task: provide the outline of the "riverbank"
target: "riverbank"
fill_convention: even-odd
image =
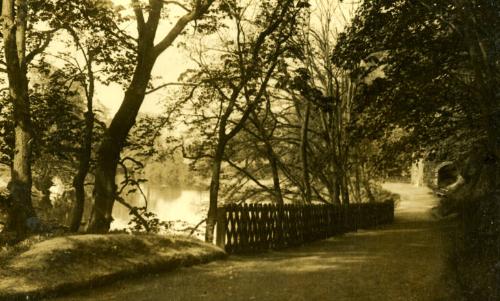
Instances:
[[[59,294],[77,289],[87,288],[100,285],[139,274],[167,271],[179,267],[192,265],[207,262],[225,257],[225,253],[219,248],[192,238],[184,237],[171,237],[159,235],[145,235],[111,234],[109,235],[80,235],[57,237],[35,243],[23,250],[4,251],[0,257],[0,300],[36,300],[42,297]]]

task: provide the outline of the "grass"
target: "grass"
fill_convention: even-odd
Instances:
[[[75,289],[100,285],[122,278],[144,273],[169,270],[181,266],[186,266],[205,262],[224,257],[225,253],[216,247],[188,237],[172,237],[148,234],[140,235],[117,234],[107,235],[76,235],[51,238],[35,237],[0,252],[0,300],[30,300],[37,299],[43,296],[57,294]]]

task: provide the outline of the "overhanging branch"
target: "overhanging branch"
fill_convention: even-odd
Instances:
[[[186,6],[181,3],[177,1],[166,1],[164,0],[163,3],[167,5],[171,4],[174,5],[175,5],[181,8],[187,12],[189,13],[192,11],[186,7]]]
[[[172,82],[168,82],[170,83],[165,83],[159,86],[152,88],[152,89],[145,92],[146,95],[157,91],[163,88],[171,86],[188,86],[195,87],[199,85],[196,83],[190,83]]]

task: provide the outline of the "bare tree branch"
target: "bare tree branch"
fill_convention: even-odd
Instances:
[[[124,164],[127,160],[132,162],[138,166],[142,168],[144,167],[143,163],[129,156],[125,157],[119,162],[122,164]]]
[[[173,82],[169,82],[153,88],[152,89],[145,92],[146,95],[157,91],[163,88],[171,86],[188,86],[195,87],[199,85],[200,84],[195,83],[191,83]]]
[[[163,0],[163,3],[167,5],[172,4],[177,6],[183,9],[190,14],[191,10],[181,3],[177,1],[169,1]]]
[[[274,190],[268,187],[263,184],[257,179],[247,170],[244,168],[240,167],[235,163],[228,159],[223,160],[226,162],[232,167],[241,173],[257,185],[269,193],[274,196],[275,194]]]
[[[188,13],[179,18],[174,26],[168,33],[154,48],[154,55],[157,56],[161,54],[165,50],[172,45],[173,41],[179,36],[190,21],[196,20],[206,12],[214,0],[208,0],[204,3],[200,0],[196,0],[195,8]]]
[[[193,235],[195,231],[196,231],[199,226],[201,226],[205,221],[206,223],[206,218],[202,220],[190,231],[189,236]]]
[[[147,221],[142,217],[138,211],[138,208],[134,207],[126,202],[123,198],[117,196],[115,199],[116,201],[124,206],[130,210],[130,213],[137,217],[146,230],[146,232],[150,232],[150,228]]]

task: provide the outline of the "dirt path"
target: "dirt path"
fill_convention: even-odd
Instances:
[[[52,300],[138,300],[284,300],[288,301],[303,300],[362,300],[390,301],[395,300],[457,300],[452,291],[453,285],[445,275],[445,234],[454,227],[450,221],[437,221],[429,211],[436,204],[436,200],[428,189],[414,187],[410,185],[389,183],[384,185],[388,189],[401,195],[402,199],[397,208],[395,223],[376,230],[362,231],[314,243],[302,247],[279,252],[272,252],[250,257],[231,256],[228,260],[215,262],[205,265],[181,269],[173,272],[122,281],[109,286],[81,292]]]

